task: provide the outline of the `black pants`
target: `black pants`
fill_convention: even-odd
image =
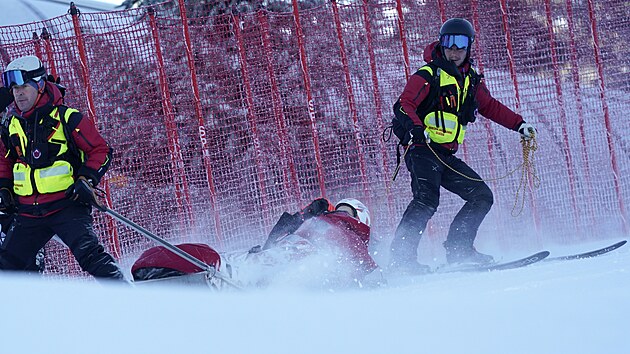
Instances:
[[[34,258],[28,262],[29,264],[23,269],[31,272],[44,272],[44,256],[45,258],[44,250],[42,247]],[[1,235],[0,246],[4,241],[6,235],[15,218],[15,214],[0,214]]]
[[[15,219],[4,241],[0,247],[0,269],[9,270],[28,270],[31,263],[39,249],[43,247],[55,234],[68,246],[82,269],[97,278],[106,278],[123,279],[124,276],[112,256],[105,252],[103,246],[101,246],[93,229],[93,220],[91,214],[91,208],[77,203],[67,207],[51,215],[44,217],[34,218],[18,215]]]
[[[396,231],[391,246],[391,262],[401,264],[417,261],[417,249],[422,235],[429,220],[435,212],[439,204],[440,186],[462,198],[466,202],[451,223],[447,239],[444,245],[447,249],[469,249],[473,247],[473,243],[480,225],[493,204],[493,195],[486,183],[479,181],[474,181],[458,174],[447,167],[426,147],[412,147],[405,157],[405,163],[411,175],[411,186],[413,194],[413,199],[405,211]],[[464,162],[453,155],[437,152],[443,161],[457,171],[465,175],[476,179],[480,179],[479,175]]]

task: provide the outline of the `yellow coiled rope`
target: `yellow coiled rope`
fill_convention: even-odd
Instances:
[[[521,175],[518,187],[515,194],[515,200],[511,214],[515,217],[521,214],[524,207],[526,185],[529,179],[533,188],[538,188],[540,184],[540,180],[536,172],[534,161],[534,154],[538,147],[537,144],[536,136],[532,134],[532,138],[528,139],[521,137],[521,141],[523,157],[523,163],[519,165],[505,175],[494,179],[479,179],[468,176],[456,170],[442,160],[429,144],[426,144],[438,160],[445,166],[459,175],[470,180],[481,182],[497,181],[508,177],[515,173],[517,170],[521,169]],[[518,213],[514,213],[518,206]],[[519,197],[520,199],[520,207],[519,204]]]

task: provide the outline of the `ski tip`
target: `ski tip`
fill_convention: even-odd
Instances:
[[[531,259],[536,261],[534,262],[537,262],[543,260],[548,257],[551,254],[550,251],[541,251],[533,254],[527,257],[524,257],[524,259]]]
[[[541,251],[539,252],[534,254],[529,257],[527,257],[533,261],[532,263],[538,262],[543,260],[547,258],[550,254],[550,251]]]
[[[621,247],[627,243],[627,240],[623,240],[616,243],[606,247],[595,250],[582,253],[564,256],[554,257],[548,258],[544,261],[556,261],[573,260],[591,258],[603,255],[615,250]]]
[[[623,246],[627,243],[627,240],[622,240],[618,242],[608,247],[612,250],[619,248]]]

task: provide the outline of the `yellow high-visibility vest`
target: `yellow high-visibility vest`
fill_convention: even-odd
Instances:
[[[62,155],[69,151],[69,145],[63,127],[67,123],[70,116],[73,112],[79,112],[75,109],[67,108],[63,117],[59,117],[59,107],[54,107],[49,116],[57,122],[53,127],[53,133],[47,137],[47,143],[60,145],[58,153],[53,157],[48,157],[51,163],[46,166],[35,168],[31,166],[23,159],[19,157],[13,168],[13,172],[14,184],[13,189],[15,194],[21,196],[28,196],[34,194],[36,191],[42,194],[64,191],[74,183],[73,173],[74,169],[71,163],[63,159]],[[18,118],[12,116],[9,126],[9,137],[17,135],[19,142],[19,146],[15,146],[16,149],[26,154],[29,141]],[[41,151],[35,150],[30,152],[35,156]],[[60,119],[64,119],[63,123]]]
[[[453,100],[442,98],[445,104],[451,108],[451,112],[446,112],[437,108],[430,109],[423,118],[423,122],[426,130],[430,133],[431,140],[436,143],[451,143],[456,141],[461,144],[464,139],[467,126],[459,123],[457,114],[452,112],[459,112],[470,87],[470,76],[466,75],[464,82],[463,88],[461,88],[456,78],[450,75],[443,70],[438,69],[439,83],[440,87],[454,85],[457,89],[457,97],[453,96]],[[419,69],[425,70],[433,76],[433,69],[428,65]]]

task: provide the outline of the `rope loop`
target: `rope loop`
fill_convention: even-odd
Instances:
[[[528,181],[530,181],[533,188],[538,188],[540,185],[540,180],[536,172],[534,160],[534,154],[538,147],[536,137],[535,135],[528,139],[522,137],[520,142],[522,146],[523,162],[503,176],[497,178],[487,179],[480,179],[468,176],[456,170],[442,160],[428,142],[427,146],[434,155],[441,163],[452,171],[465,178],[473,181],[484,182],[498,181],[506,178],[510,176],[520,169],[521,171],[521,176],[519,181],[519,185],[515,193],[515,202],[511,213],[513,217],[519,216],[522,212],[524,208],[525,194],[524,192]],[[518,212],[514,213],[518,206],[519,207]],[[520,206],[519,203],[519,197],[520,199]]]
[[[515,217],[520,215],[524,208],[526,186],[527,185],[528,180],[533,188],[538,188],[540,185],[540,179],[536,172],[534,161],[534,154],[538,148],[536,137],[535,135],[530,139],[526,139],[521,136],[521,141],[523,156],[522,171],[515,197],[515,202],[511,214]],[[521,194],[520,205],[519,204],[519,194]],[[516,214],[515,212],[518,206],[518,211]]]

